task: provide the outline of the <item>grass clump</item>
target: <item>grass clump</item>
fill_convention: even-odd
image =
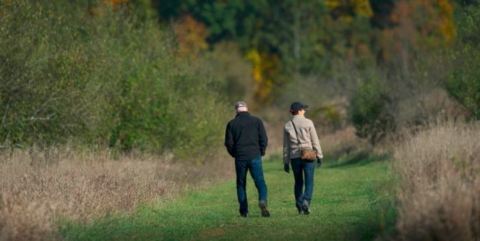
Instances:
[[[61,240],[58,231],[58,224],[64,220],[68,220],[86,224],[91,223],[102,217],[130,213],[141,206],[154,201],[171,199],[186,191],[189,186],[201,186],[206,183],[221,179],[232,175],[223,164],[217,162],[214,170],[208,166],[189,165],[185,163],[173,163],[160,156],[147,154],[137,155],[118,155],[111,151],[79,151],[75,149],[66,149],[50,148],[48,151],[32,147],[29,151],[17,150],[8,154],[0,153],[0,240]]]
[[[396,147],[395,156],[395,171],[400,179],[399,188],[397,196],[399,203],[399,218],[397,226],[400,240],[478,240],[480,236],[480,223],[478,218],[480,214],[480,179],[478,173],[480,169],[480,146],[478,140],[480,129],[478,125],[453,124],[436,125],[414,136],[408,135],[404,142]]]

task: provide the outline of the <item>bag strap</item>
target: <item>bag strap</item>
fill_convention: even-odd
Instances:
[[[294,128],[294,130],[296,134],[297,145],[300,146],[301,144],[298,137],[298,133],[295,125],[292,119],[291,122]]]

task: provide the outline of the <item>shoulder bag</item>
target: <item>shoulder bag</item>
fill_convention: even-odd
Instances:
[[[291,121],[293,126],[296,134],[297,144],[299,146],[301,154],[301,159],[308,162],[312,162],[316,160],[317,158],[317,152],[311,148],[302,148],[298,137],[298,133],[295,125],[292,119]]]

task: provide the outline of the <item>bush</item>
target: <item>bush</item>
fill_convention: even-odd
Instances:
[[[353,124],[356,129],[356,134],[362,138],[368,138],[371,144],[375,144],[380,140],[385,137],[387,133],[395,130],[395,121],[393,113],[393,102],[385,87],[377,80],[373,79],[366,81],[359,86],[352,97],[350,105],[350,117]]]
[[[106,145],[123,150],[140,149],[155,152],[171,151],[184,158],[186,154],[203,153],[221,139],[225,120],[225,98],[221,91],[220,79],[211,72],[200,71],[189,60],[179,58],[175,52],[175,43],[166,31],[161,30],[155,20],[135,18],[134,8],[113,8],[109,5],[77,2],[55,3],[24,1],[0,1],[0,36],[0,96],[1,110],[0,141],[7,145],[50,145],[71,141],[92,145]]]
[[[468,109],[472,117],[476,119],[480,119],[480,55],[480,51],[475,51],[474,50],[475,54],[467,53],[471,56],[464,56],[463,60],[464,64],[460,67],[455,69],[451,74],[446,86],[449,93],[452,96]]]
[[[476,119],[480,119],[480,49],[478,46],[478,41],[480,41],[480,5],[474,4],[463,11],[459,18],[458,30],[459,34],[457,51],[454,54],[454,61],[455,68],[450,75],[446,85],[448,92],[471,112],[472,117]]]

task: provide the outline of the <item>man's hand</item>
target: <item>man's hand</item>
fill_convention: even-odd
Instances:
[[[284,170],[287,174],[288,172],[289,174],[290,168],[289,164],[284,164]]]
[[[322,161],[322,158],[317,157],[317,167],[316,165],[317,168],[321,167],[323,159]]]

